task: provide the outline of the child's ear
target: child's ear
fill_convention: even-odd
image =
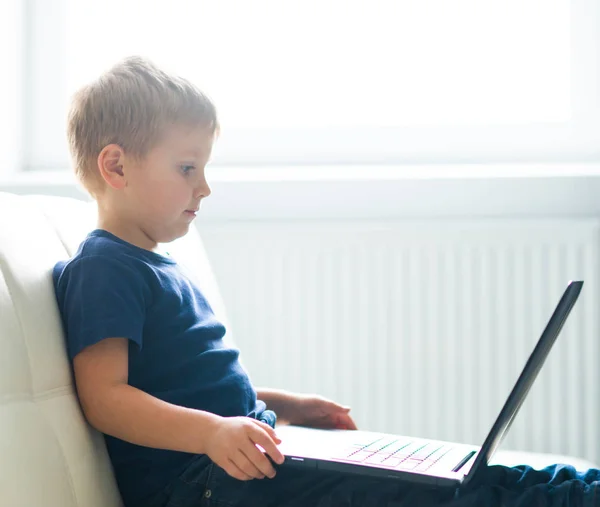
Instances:
[[[121,189],[125,187],[127,183],[123,168],[124,158],[124,151],[118,144],[111,144],[104,147],[99,154],[97,160],[98,168],[102,177],[110,187],[117,189]]]

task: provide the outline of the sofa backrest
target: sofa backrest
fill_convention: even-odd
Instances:
[[[0,506],[55,507],[110,507],[122,505],[102,436],[86,423],[79,406],[66,353],[60,317],[55,300],[51,271],[56,262],[71,256],[87,233],[96,227],[96,209],[94,204],[69,198],[45,196],[21,196],[0,192]],[[199,235],[192,229],[188,235],[164,247],[193,274],[219,318],[226,321],[222,302]]]

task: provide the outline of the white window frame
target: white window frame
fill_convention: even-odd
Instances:
[[[24,44],[23,39],[24,7],[20,0],[3,0],[0,4],[0,72],[0,113],[2,117],[0,124],[0,152],[2,156],[0,164],[0,174],[11,174],[17,172],[23,165],[22,141],[23,127],[21,106],[24,100],[24,94],[22,86]]]

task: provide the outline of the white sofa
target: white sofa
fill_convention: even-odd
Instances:
[[[71,256],[87,232],[95,228],[95,206],[69,198],[42,196],[20,196],[0,192],[0,507],[114,507],[122,505],[116,486],[102,437],[88,426],[83,417],[77,400],[65,351],[59,314],[55,302],[50,270],[58,260]],[[223,305],[199,235],[193,232],[168,246],[168,251],[195,273],[202,284],[203,289],[219,317],[226,321]],[[500,451],[494,462],[509,464],[528,463],[538,468],[555,462],[567,462],[581,469],[588,469],[593,464],[574,458],[560,456]]]

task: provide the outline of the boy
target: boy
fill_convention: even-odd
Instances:
[[[436,504],[452,500],[453,492],[422,490],[397,483],[326,474],[302,473],[273,467],[283,461],[274,427],[275,412],[281,421],[312,426],[356,428],[347,408],[318,396],[308,396],[267,389],[255,389],[238,361],[238,351],[223,345],[224,330],[196,285],[184,274],[174,260],[159,251],[159,243],[167,243],[187,233],[203,199],[211,194],[204,173],[219,128],[215,109],[210,100],[186,80],[166,74],[142,58],[128,58],[76,94],[69,117],[68,136],[77,176],[98,204],[98,223],[70,261],[57,263],[53,276],[80,402],[89,423],[103,433],[125,506],[260,505],[388,505],[387,501]],[[504,488],[497,498],[510,499],[517,480],[543,487],[555,469],[536,476],[534,471],[498,468]],[[565,478],[577,478],[574,471],[560,467],[562,491],[586,491],[586,499],[595,492],[581,479],[565,482]],[[482,494],[491,495],[491,489],[484,487],[459,499],[462,505]],[[588,483],[599,474],[588,472]]]

